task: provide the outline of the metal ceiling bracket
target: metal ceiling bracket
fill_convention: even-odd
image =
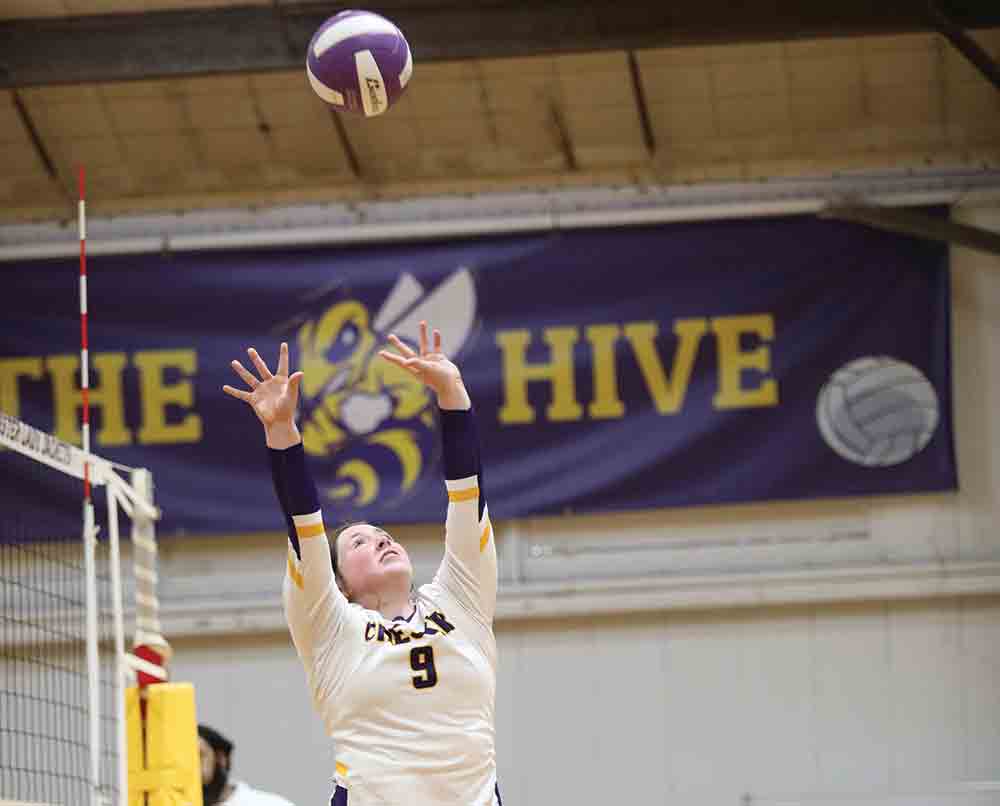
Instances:
[[[862,203],[833,204],[819,213],[819,217],[859,223],[874,228],[921,238],[945,242],[1000,255],[1000,233],[990,231],[909,209],[891,208]]]
[[[935,28],[939,33],[948,39],[950,43],[998,89],[1000,89],[1000,67],[988,52],[984,49],[948,14],[943,10],[937,0],[928,0],[928,9]]]

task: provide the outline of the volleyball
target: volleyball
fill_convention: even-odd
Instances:
[[[818,395],[816,415],[820,431],[828,445],[845,460],[867,466],[889,466],[899,464],[913,457],[929,442],[938,424],[939,414],[938,398],[932,385],[920,370],[905,362],[883,356],[863,358],[850,362],[833,374]]]
[[[370,117],[382,114],[402,96],[412,74],[412,58],[409,46],[401,31],[389,20],[373,12],[349,10],[336,14],[317,29],[310,42],[307,55],[307,73],[310,84],[319,97],[335,108]]]

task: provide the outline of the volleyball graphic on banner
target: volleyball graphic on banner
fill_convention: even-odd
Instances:
[[[927,377],[917,368],[905,362],[885,356],[856,359],[837,370],[822,388],[817,398],[816,417],[821,434],[831,449],[847,461],[871,467],[887,467],[905,462],[921,451],[934,435],[939,419],[939,406],[937,394]]]

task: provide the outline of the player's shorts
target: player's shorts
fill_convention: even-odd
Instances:
[[[348,806],[348,791],[343,787],[337,786],[330,802],[330,806]],[[496,806],[503,806],[499,790],[498,783],[495,788],[495,802]]]

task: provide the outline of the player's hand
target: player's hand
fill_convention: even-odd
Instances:
[[[272,374],[266,364],[253,347],[249,348],[247,352],[257,371],[259,377],[250,372],[237,359],[230,363],[236,373],[249,387],[250,391],[237,389],[227,385],[222,388],[225,393],[249,404],[260,421],[268,430],[281,426],[293,426],[298,399],[300,382],[303,376],[303,372],[297,372],[289,376],[288,345],[283,342],[280,348],[279,360],[276,373]]]
[[[379,354],[382,358],[406,370],[435,392],[441,409],[467,409],[471,407],[471,402],[463,383],[459,368],[441,352],[441,333],[438,329],[433,330],[433,345],[429,344],[427,323],[423,320],[420,324],[420,334],[419,353],[404,343],[393,333],[387,337],[399,353],[383,350]]]

